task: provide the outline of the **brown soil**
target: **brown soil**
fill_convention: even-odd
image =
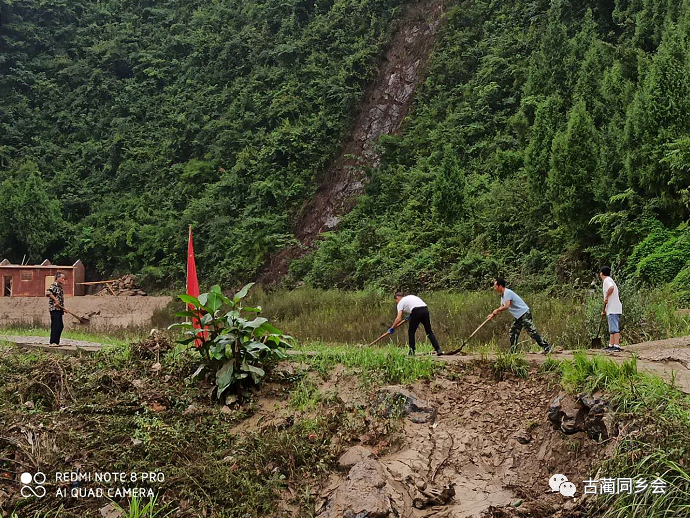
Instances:
[[[125,297],[103,296],[66,297],[65,306],[74,313],[81,316],[87,316],[90,320],[88,328],[93,329],[105,330],[115,328],[140,327],[148,327],[155,312],[162,310],[171,302],[172,297]],[[13,297],[9,298],[0,298],[0,326],[27,324],[38,324],[46,326],[50,324],[50,318],[46,299],[42,297]],[[67,328],[80,326],[73,316],[65,314],[64,322]]]
[[[321,232],[334,229],[340,218],[354,207],[356,197],[362,194],[366,178],[365,167],[378,167],[380,159],[374,148],[381,135],[391,135],[399,132],[412,103],[415,91],[422,78],[424,65],[433,47],[445,7],[445,0],[424,0],[409,4],[385,56],[380,63],[378,75],[364,94],[351,133],[343,143],[340,153],[319,180],[319,186],[314,198],[303,206],[293,229],[300,244],[283,250],[272,261],[260,280],[262,284],[269,285],[278,282],[287,272],[290,261],[303,256]]]
[[[455,496],[447,505],[434,505],[421,510],[408,505],[395,507],[402,517],[444,517],[463,518],[485,516],[503,507],[516,505],[524,516],[563,516],[575,511],[581,500],[571,500],[549,490],[549,477],[560,472],[578,487],[577,497],[582,495],[582,482],[595,475],[594,464],[608,453],[607,444],[590,440],[583,432],[569,437],[553,429],[547,419],[547,409],[559,390],[542,377],[532,377],[526,380],[514,379],[498,382],[479,369],[460,374],[460,380],[438,379],[431,382],[420,382],[410,388],[423,405],[437,409],[435,422],[418,425],[405,418],[402,438],[394,449],[378,458],[393,486],[413,499],[417,488],[433,488],[454,487]],[[345,475],[332,476],[322,494],[322,501],[327,501],[335,489],[345,481]],[[526,437],[530,440],[523,445],[516,439]]]

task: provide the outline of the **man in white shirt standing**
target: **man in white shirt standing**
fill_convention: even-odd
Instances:
[[[415,354],[415,333],[421,322],[434,349],[439,356],[443,354],[434,333],[431,328],[429,312],[426,303],[420,298],[414,295],[410,295],[404,296],[403,292],[395,292],[395,298],[398,313],[397,317],[387,332],[392,335],[399,323],[403,321],[403,313],[409,314],[409,321],[408,336],[410,352],[411,357]]]
[[[548,343],[538,332],[533,320],[531,312],[529,307],[520,296],[511,290],[506,288],[506,281],[501,278],[495,280],[493,286],[495,291],[501,295],[501,306],[490,313],[487,318],[492,319],[500,313],[507,310],[515,319],[510,329],[510,335],[511,353],[517,352],[518,339],[522,329],[524,328],[532,338],[543,350],[544,355],[550,353],[552,349]]]
[[[609,345],[604,349],[608,352],[612,352],[621,351],[620,342],[620,322],[622,314],[622,304],[620,300],[618,287],[614,281],[610,276],[611,270],[609,266],[601,266],[599,275],[603,282],[604,306],[602,314],[607,316],[609,329],[610,338]]]

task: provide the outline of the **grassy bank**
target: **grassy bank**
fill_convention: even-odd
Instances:
[[[576,353],[573,360],[547,363],[547,367],[559,372],[562,386],[571,393],[602,391],[614,410],[617,418],[624,424],[613,456],[601,465],[600,477],[613,478],[643,478],[649,483],[659,477],[668,484],[665,494],[656,494],[646,491],[635,494],[608,495],[589,501],[592,515],[621,518],[646,517],[644,518],[690,517],[690,396],[679,391],[659,378],[638,372],[635,358],[620,364],[603,357],[590,357]]]

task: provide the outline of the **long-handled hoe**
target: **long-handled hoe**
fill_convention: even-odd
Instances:
[[[57,306],[61,308],[60,309],[76,318],[79,322],[81,324],[89,324],[91,320],[87,317],[81,317],[63,307],[64,306]]]
[[[385,337],[390,335],[389,334],[387,330],[385,333],[384,333],[378,338],[372,342],[367,345],[370,346],[374,345],[385,338]],[[408,319],[404,319],[395,326],[394,329],[398,328],[408,321]]]
[[[473,338],[476,334],[491,318],[492,317],[487,317],[487,318],[480,326],[476,328],[472,334],[465,340],[464,339],[461,345],[458,349],[448,352],[444,353],[446,355],[454,355],[462,351],[462,350],[468,341]]]

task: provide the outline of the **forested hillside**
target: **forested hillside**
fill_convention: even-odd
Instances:
[[[235,282],[255,277],[278,250],[293,243],[295,215],[316,190],[319,173],[333,160],[406,2],[402,0],[128,1],[0,0],[0,249],[9,259],[78,258],[104,274],[116,271],[143,272],[163,284],[180,277],[183,267],[187,224],[195,224],[198,261],[204,280]],[[381,165],[369,170],[365,196],[334,232],[327,234],[315,252],[292,264],[290,279],[324,287],[399,286],[409,288],[476,287],[497,273],[537,285],[586,277],[599,263],[614,263],[620,273],[647,283],[687,286],[690,276],[690,122],[690,4],[689,0],[485,1],[446,1],[446,15],[412,110],[400,135],[381,138]]]
[[[163,283],[184,278],[187,224],[194,224],[199,265],[203,278],[227,282],[249,277],[259,271],[268,257],[291,239],[290,217],[316,189],[314,178],[336,151],[399,15],[402,0],[183,0],[154,1],[104,0],[0,0],[0,254],[18,262],[26,252],[30,261],[80,259],[99,273],[143,272]]]
[[[427,68],[427,80],[403,136],[383,139],[383,165],[372,172],[366,195],[338,233],[328,236],[315,255],[292,268],[296,275],[320,286],[359,286],[376,279],[385,285],[415,287],[477,286],[496,273],[539,284],[554,281],[591,280],[587,273],[602,263],[625,266],[628,274],[655,285],[672,281],[684,266],[677,283],[690,279],[690,235],[684,225],[690,210],[690,56],[688,52],[689,2],[635,0],[573,2],[558,1],[456,2],[449,12],[434,56]],[[647,241],[627,260],[633,250],[648,235]]]

